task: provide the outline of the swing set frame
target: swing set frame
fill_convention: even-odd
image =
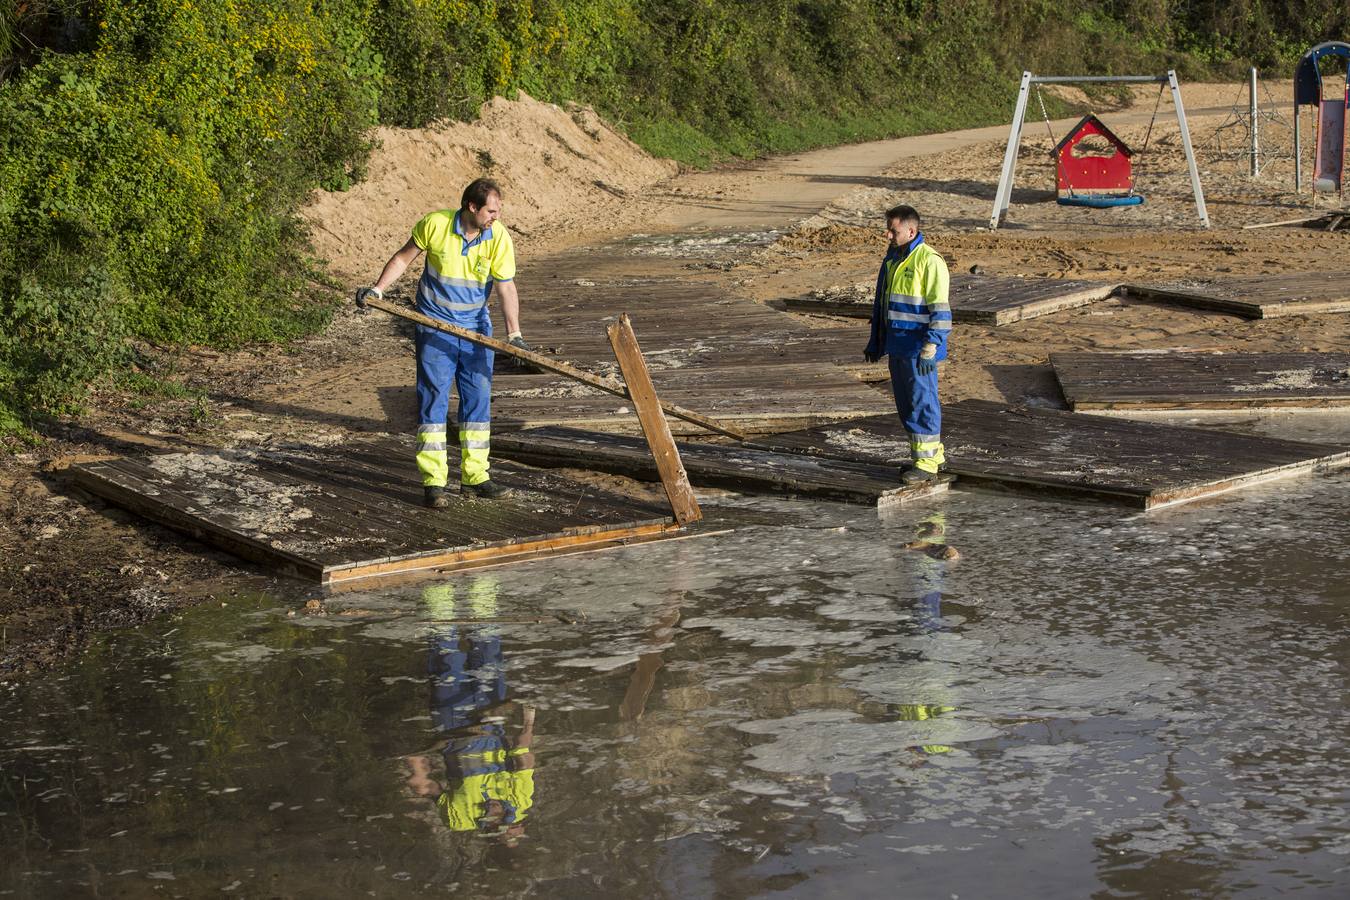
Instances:
[[[1119,76],[1038,76],[1029,71],[1023,72],[1016,106],[990,220],[990,230],[997,229],[1008,211],[1030,90],[1033,85],[1047,84],[1118,83],[1153,83],[1170,86],[1193,191],[1197,213],[1202,226],[1208,228],[1210,224],[1175,70],[1169,70],[1164,76],[1133,75]]]

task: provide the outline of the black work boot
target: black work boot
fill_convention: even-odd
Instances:
[[[445,495],[445,489],[441,486],[426,486],[424,489],[424,506],[428,508],[441,509],[448,507],[450,504],[449,498]]]
[[[461,485],[461,493],[479,498],[492,500],[504,498],[511,494],[511,490],[488,480],[475,485]]]
[[[909,485],[915,485],[923,483],[935,478],[937,473],[930,472],[916,467],[905,470],[901,475],[902,484]]]

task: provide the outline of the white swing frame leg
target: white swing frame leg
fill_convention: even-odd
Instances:
[[[1168,70],[1167,76],[1173,100],[1192,186],[1197,213],[1203,227],[1209,228],[1210,224],[1184,109],[1175,70]]]
[[[1023,71],[1018,98],[1007,145],[990,221],[990,230],[998,229],[1008,209],[1025,113],[1028,100],[1030,83],[1033,76],[1030,71]]]

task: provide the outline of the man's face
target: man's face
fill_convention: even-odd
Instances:
[[[918,232],[917,227],[911,222],[903,222],[898,219],[889,219],[886,234],[890,241],[890,246],[896,248],[906,246],[914,239]]]
[[[499,195],[491,192],[482,206],[475,208],[473,204],[468,204],[468,210],[473,223],[477,230],[483,230],[489,227],[498,220],[501,210],[501,200]]]

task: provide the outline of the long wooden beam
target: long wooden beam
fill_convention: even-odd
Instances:
[[[625,381],[631,392],[635,409],[677,522],[682,526],[701,519],[702,515],[668,424],[665,418],[629,318],[623,313],[617,323],[609,326],[607,332]]]
[[[510,356],[530,362],[542,369],[566,376],[596,388],[629,400],[634,399],[626,385],[614,379],[601,377],[543,354],[518,348],[504,341],[434,319],[385,300],[371,297],[365,301],[366,305],[407,320],[450,334]],[[673,416],[738,440],[746,440],[745,434],[714,419],[665,401],[658,400],[661,409]]]

